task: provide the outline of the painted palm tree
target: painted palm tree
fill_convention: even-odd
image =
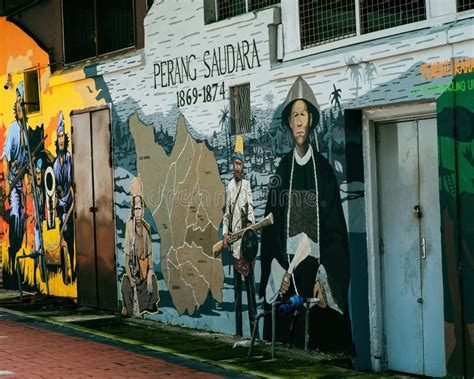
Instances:
[[[342,96],[342,90],[336,88],[335,84],[333,84],[334,91],[330,94],[330,96],[331,104],[338,107],[340,112],[342,113],[341,105],[340,104],[340,100]]]
[[[250,128],[251,132],[253,129],[254,133],[254,139],[256,136],[256,129],[257,119],[254,113],[252,112],[251,118],[250,121]]]
[[[372,63],[367,63],[364,69],[364,78],[369,84],[370,89],[372,89],[372,87],[373,81],[377,72],[376,66]]]
[[[268,109],[272,109],[273,108],[274,96],[272,93],[273,92],[269,92],[265,95],[265,99]]]
[[[230,165],[230,161],[229,134],[229,128],[230,114],[228,106],[226,105],[221,111],[220,115],[219,116],[219,124],[221,128],[221,133],[225,133],[226,147],[226,156],[227,162],[226,171],[228,171]]]
[[[213,142],[213,146],[216,151],[218,151],[219,147],[218,142],[217,132],[215,130],[213,133],[213,138],[212,136]]]
[[[360,81],[362,78],[362,68],[355,57],[356,56],[351,56],[348,61],[346,58],[346,63],[347,67],[346,72],[350,69],[351,77],[352,81],[355,83],[356,89],[356,98],[358,98],[358,91],[360,87]]]

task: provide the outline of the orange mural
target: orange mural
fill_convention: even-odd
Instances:
[[[96,100],[97,92],[93,79],[86,79],[82,67],[52,72],[48,55],[36,42],[16,25],[0,16],[0,81],[7,85],[0,90],[0,122],[1,190],[0,245],[2,258],[4,287],[13,289],[18,287],[17,276],[19,271],[22,287],[58,296],[77,297],[73,216],[74,196],[72,178],[72,142],[70,112],[76,110],[105,103]],[[38,84],[34,107],[29,103],[32,97],[31,72]],[[17,259],[28,255],[32,257]]]

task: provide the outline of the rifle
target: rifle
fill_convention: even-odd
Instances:
[[[29,162],[28,162],[20,168],[17,174],[12,181],[10,185],[10,192],[21,179],[23,175],[29,167]],[[41,146],[48,136],[49,135],[45,135],[42,140],[41,140],[33,151],[32,154],[32,158],[34,158],[40,149]],[[6,192],[5,197],[7,197],[11,194]],[[31,173],[32,177],[35,173]],[[33,180],[35,180],[34,177]]]
[[[243,234],[249,229],[257,231],[267,226],[272,225],[274,221],[272,213],[269,213],[264,219],[259,222],[242,229],[230,235],[229,244],[231,244],[242,238]],[[212,249],[214,258],[218,256],[223,248],[223,241],[221,240],[214,244]]]

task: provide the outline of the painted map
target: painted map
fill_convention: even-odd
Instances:
[[[161,239],[160,264],[163,276],[177,311],[181,314],[187,312],[191,315],[203,304],[210,293],[216,301],[222,302],[222,290],[224,282],[224,273],[221,259],[212,257],[212,246],[218,239],[217,230],[222,218],[222,211],[224,204],[224,188],[220,178],[216,161],[213,154],[204,143],[196,141],[187,131],[184,116],[179,116],[174,147],[169,157],[161,146],[155,142],[153,127],[143,124],[135,114],[129,119],[130,129],[135,142],[137,157],[137,169],[143,178],[145,203],[151,211]]]

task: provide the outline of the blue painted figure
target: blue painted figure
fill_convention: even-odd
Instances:
[[[9,271],[13,271],[16,255],[22,245],[25,228],[25,194],[23,190],[23,180],[27,181],[27,177],[23,173],[21,177],[13,187],[11,187],[12,183],[20,170],[27,162],[28,156],[25,141],[25,136],[21,126],[21,121],[23,117],[22,103],[24,100],[24,83],[20,82],[16,90],[16,98],[14,108],[15,119],[9,126],[6,139],[3,148],[2,157],[3,171],[6,178],[5,190],[8,195],[9,203],[10,207],[8,219],[9,229]]]

